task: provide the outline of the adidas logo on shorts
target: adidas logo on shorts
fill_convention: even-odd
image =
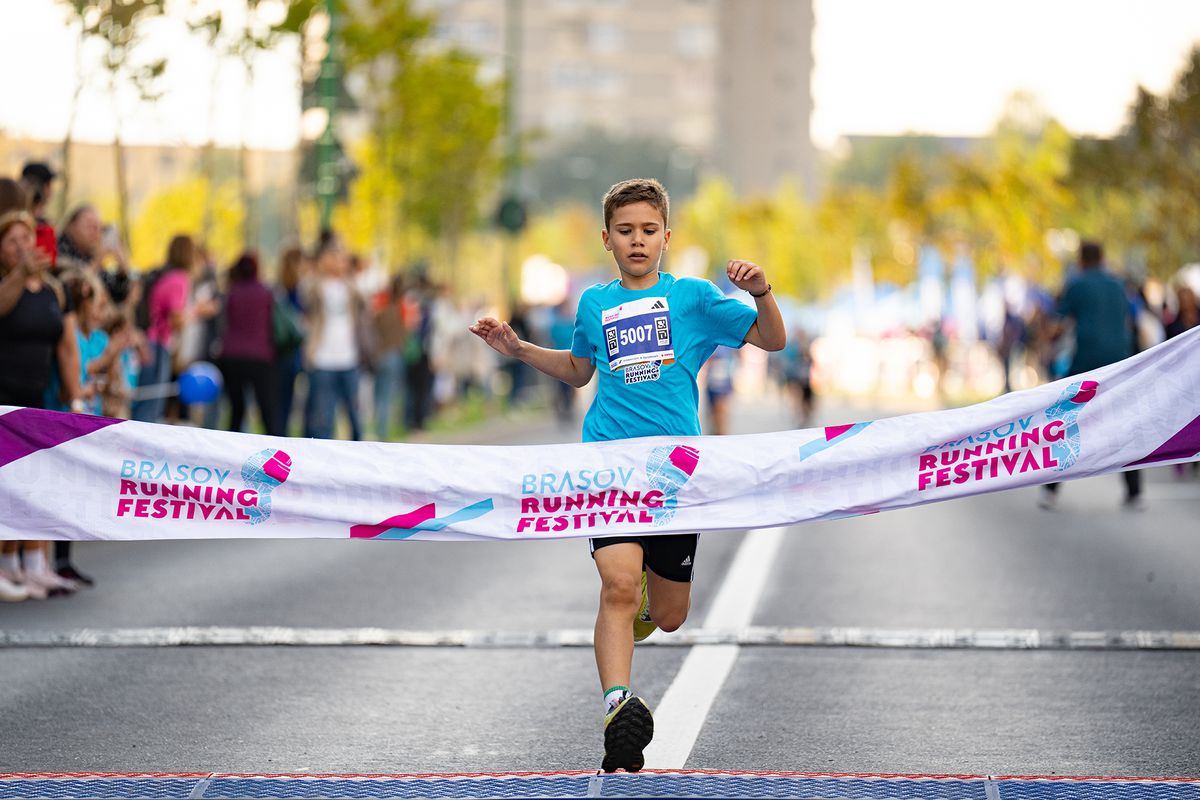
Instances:
[[[692,561],[691,556],[689,555],[682,561],[681,566],[692,566]]]

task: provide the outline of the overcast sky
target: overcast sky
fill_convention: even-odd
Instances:
[[[1193,43],[1200,41],[1200,0],[816,0],[813,139],[826,148],[844,134],[918,131],[946,135],[977,135],[991,129],[1007,97],[1019,89],[1033,92],[1048,111],[1075,133],[1109,134],[1116,131],[1139,82],[1158,94],[1170,87]],[[244,132],[253,147],[287,148],[294,144],[300,118],[294,72],[298,55],[294,43],[260,59],[253,90],[244,98],[242,70],[236,62],[221,64],[214,114],[209,111],[214,59],[197,37],[187,35],[179,20],[157,22],[146,51],[171,55],[162,99],[152,106],[124,96],[126,138],[132,142],[201,143],[213,129],[221,144],[235,144]],[[52,0],[0,0],[9,14],[0,31],[0,74],[5,75],[0,104],[0,128],[6,134],[59,140],[66,129],[74,83],[74,35],[66,28],[63,7]],[[100,75],[84,91],[75,130],[78,139],[111,141],[114,115]]]

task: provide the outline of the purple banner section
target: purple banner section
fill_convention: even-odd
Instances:
[[[1143,458],[1126,466],[1134,466],[1178,459],[1190,459],[1200,454],[1200,417],[1197,417],[1153,452]]]
[[[78,414],[57,412],[38,409],[22,408],[0,416],[0,467],[4,466],[39,451],[49,449],[123,421],[124,420]]]

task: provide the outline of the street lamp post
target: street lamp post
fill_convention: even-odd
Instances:
[[[338,81],[340,66],[335,50],[337,44],[336,31],[336,0],[326,0],[325,6],[328,19],[328,26],[326,34],[327,49],[321,67],[317,83],[319,104],[326,112],[326,125],[316,144],[316,192],[320,214],[320,226],[322,230],[330,227],[332,212],[338,189],[339,181],[335,132],[335,116],[338,99]]]
[[[522,0],[506,0],[505,29],[505,143],[504,174],[502,198],[497,214],[497,221],[503,232],[502,264],[501,269],[504,297],[510,312],[515,308],[518,294],[515,262],[517,237],[526,223],[526,211],[520,199],[520,144],[518,126],[518,94],[521,50]]]

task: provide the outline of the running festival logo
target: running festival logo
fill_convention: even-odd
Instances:
[[[601,310],[601,324],[610,369],[613,373],[622,372],[625,384],[631,384],[660,380],[662,366],[675,362],[672,340],[669,305],[666,297],[646,297],[631,301],[610,309]]]
[[[1081,454],[1081,434],[1078,418],[1087,403],[1095,397],[1100,384],[1095,381],[1075,381],[1064,390],[1058,400],[1043,412],[1018,419],[959,440],[929,447],[919,457],[917,480],[918,492],[958,484],[994,480],[1037,471],[1062,472],[1075,464]]]
[[[684,445],[666,445],[653,448],[648,455],[645,468],[645,483],[650,489],[638,489],[637,470],[632,467],[607,467],[522,475],[521,494],[521,513],[515,532],[548,533],[583,530],[609,530],[623,526],[643,526],[662,527],[675,517],[678,507],[678,496],[698,468],[700,453],[696,448]]]
[[[292,459],[285,451],[269,448],[252,454],[244,463],[238,475],[241,486],[237,485],[231,470],[209,465],[174,464],[160,459],[122,459],[116,514],[120,517],[217,522],[240,521],[250,525],[260,525],[272,516],[272,493],[286,482],[292,470]]]

